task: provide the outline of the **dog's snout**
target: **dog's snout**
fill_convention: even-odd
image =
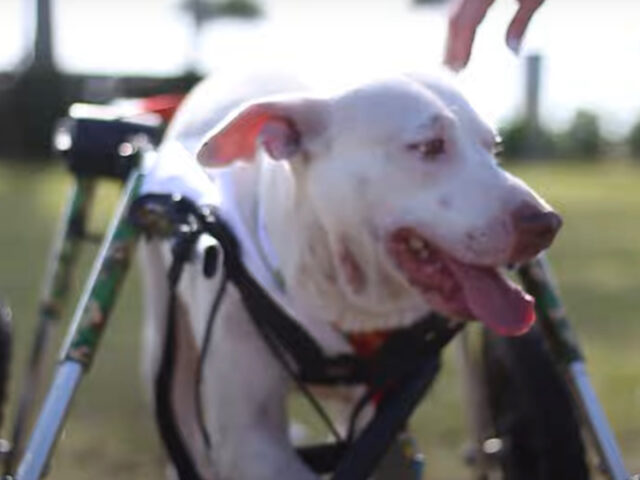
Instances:
[[[556,212],[548,210],[544,210],[535,205],[527,203],[517,208],[512,215],[512,222],[514,234],[514,238],[513,249],[511,255],[511,260],[515,262],[519,262],[527,260],[538,254],[541,251],[549,247],[562,225],[562,218]]]
[[[558,214],[552,211],[538,211],[534,212],[528,212],[524,214],[515,214],[513,220],[514,228],[517,233],[521,233],[530,236],[548,238],[552,239],[560,228],[562,224],[562,219]]]

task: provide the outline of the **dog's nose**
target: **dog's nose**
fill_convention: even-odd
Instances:
[[[514,239],[513,248],[511,254],[511,261],[518,262],[529,260],[543,250],[549,247],[562,225],[562,218],[557,213],[547,210],[543,210],[539,207],[529,202],[518,207],[512,214],[512,220],[514,235]]]

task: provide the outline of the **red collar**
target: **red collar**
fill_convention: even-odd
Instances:
[[[376,353],[378,349],[382,346],[392,332],[392,330],[372,330],[374,331],[363,332],[359,332],[347,334],[347,338],[356,354],[361,357],[368,357]]]

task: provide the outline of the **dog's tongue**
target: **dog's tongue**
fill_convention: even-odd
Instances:
[[[535,321],[534,302],[532,298],[506,279],[496,269],[477,267],[463,264],[448,257],[447,263],[461,286],[469,308],[475,317],[498,334],[512,336],[526,333]]]

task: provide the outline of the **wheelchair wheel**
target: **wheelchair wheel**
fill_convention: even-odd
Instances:
[[[483,355],[488,392],[488,404],[497,437],[501,439],[505,447],[499,459],[505,480],[581,480],[590,478],[576,410],[568,388],[552,359],[539,329],[534,327],[528,334],[518,337],[499,337],[485,330],[483,342]]]

